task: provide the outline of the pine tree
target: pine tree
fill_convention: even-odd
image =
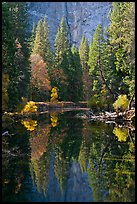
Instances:
[[[81,100],[82,98],[83,89],[82,84],[82,68],[80,63],[80,59],[78,51],[74,46],[71,51],[70,49],[66,54],[63,55],[63,59],[61,63],[60,67],[63,71],[65,75],[67,78],[67,82],[66,86],[61,87],[60,93],[61,91],[62,93],[63,100],[73,101],[75,102]]]
[[[71,100],[75,102],[77,102],[83,99],[83,79],[82,81],[83,74],[82,65],[81,67],[79,52],[77,47],[73,46],[72,45],[72,50],[71,48],[72,54],[73,59],[72,64],[73,62],[72,66],[74,67],[74,71],[72,72],[70,80],[72,79],[72,82],[69,83],[72,85],[72,90],[70,90],[72,95]]]
[[[82,36],[82,40],[80,44],[79,50],[80,58],[83,69],[87,66],[88,59],[89,55],[89,49],[88,42],[84,35]]]
[[[63,16],[61,22],[61,23],[58,29],[58,30],[55,41],[55,61],[56,65],[60,65],[63,59],[63,55],[67,53],[70,49],[70,45],[68,40],[68,36],[67,27],[65,22],[65,18]]]
[[[29,45],[30,44],[29,48],[30,46],[30,51],[32,52],[34,44],[35,37],[36,33],[36,29],[35,22],[33,22],[33,25],[31,33],[30,41]]]
[[[9,76],[9,85],[8,87],[9,109],[14,111],[20,101],[22,96],[27,97],[28,97],[30,75],[29,62],[28,57],[29,59],[29,51],[27,47],[28,45],[28,40],[29,36],[28,31],[28,21],[27,17],[28,13],[27,7],[27,3],[17,2],[7,2],[9,3],[4,2],[3,5],[3,66],[5,70]]]
[[[88,62],[89,52],[89,48],[87,40],[84,36],[83,34],[82,39],[79,49],[80,59],[83,70],[83,90],[84,98],[85,100],[89,100],[89,93],[90,85],[89,70]]]
[[[135,85],[134,87],[135,81],[135,3],[133,2],[113,2],[113,7],[110,16],[111,23],[108,29],[110,43],[113,47],[113,48],[115,55],[115,62],[116,70],[120,72],[122,76],[123,80],[123,82],[121,86],[120,85],[121,93],[125,92],[124,93],[128,91],[129,93],[130,98],[133,94],[134,96],[135,89],[134,91]]]
[[[19,101],[23,100],[21,99],[22,97],[29,98],[29,92],[30,86],[29,88],[30,80],[30,65],[29,60],[30,50],[28,49],[29,43],[29,28],[28,9],[28,3],[21,2],[18,2],[14,3],[14,5],[13,12],[15,28],[14,29],[16,39],[15,43],[16,42],[17,51],[15,57],[16,64],[18,71],[18,82],[17,80],[18,86],[17,85],[18,93],[18,99]]]
[[[103,31],[101,26],[99,23],[94,34],[93,41],[94,42],[91,42],[89,53],[89,57],[88,64],[90,67],[90,73],[92,72],[99,67],[100,61],[100,55],[102,54],[101,51],[102,45],[104,41]]]
[[[46,63],[48,68],[49,72],[53,65],[53,56],[50,45],[49,36],[49,32],[48,23],[46,19],[46,18],[45,16],[44,21],[41,20],[43,19],[40,19],[37,26],[36,31],[34,42],[34,45],[32,49],[32,55],[33,55],[37,54],[41,56]]]
[[[71,46],[69,41],[68,38],[68,29],[66,25],[65,19],[63,16],[59,27],[58,30],[55,41],[55,68],[58,68],[63,71],[64,74],[66,78],[66,82],[61,85],[57,86],[59,90],[59,100],[61,97],[61,100],[78,101],[82,99],[82,89],[83,91],[82,84],[82,68],[80,63],[80,59],[78,51],[76,48],[72,48],[72,50],[71,51]]]
[[[63,85],[59,87],[59,96],[60,96],[62,100],[67,100],[76,101],[80,99],[81,98],[81,94],[79,91],[78,84],[80,85],[81,81],[79,81],[80,83],[77,83],[77,77],[78,75],[80,77],[79,80],[82,78],[79,73],[76,73],[76,69],[78,72],[77,66],[78,65],[80,69],[82,67],[78,61],[79,59],[78,53],[72,53],[70,43],[68,39],[68,29],[66,25],[65,19],[63,16],[59,27],[58,30],[55,41],[55,67],[63,70],[63,72],[66,78],[66,83],[62,84]]]
[[[61,84],[59,80],[57,83],[59,84],[57,84],[59,95],[59,99],[62,100],[68,100],[68,98],[69,94],[67,94],[68,90],[69,82],[70,64],[70,52],[71,52],[69,43],[68,38],[67,25],[66,27],[65,19],[63,16],[62,19],[58,29],[55,41],[55,50],[54,67],[52,71],[53,73],[55,69],[56,70],[60,70],[59,73],[63,72],[62,73],[64,77],[62,77],[67,79],[62,83]],[[51,83],[53,83],[54,84],[53,80]],[[55,79],[54,79],[55,81],[57,80]]]
[[[102,83],[100,75],[100,72],[102,63],[101,59],[102,53],[101,53],[103,41],[104,41],[103,32],[101,25],[99,24],[96,29],[95,33],[94,34],[93,41],[91,43],[89,51],[89,55],[88,64],[90,68],[89,69],[90,74],[92,79],[92,87],[94,91],[96,85],[96,89],[101,89]]]
[[[32,51],[32,55],[38,54],[39,55],[44,59],[45,54],[44,51],[44,42],[45,44],[44,39],[44,29],[42,19],[40,19],[37,25],[35,38],[34,43],[34,45]]]
[[[47,63],[49,71],[50,71],[50,70],[53,65],[53,52],[52,54],[49,38],[49,30],[48,23],[46,17],[45,17],[43,22],[44,32],[44,37],[43,35],[44,39],[44,45],[43,43],[44,49],[44,61]]]
[[[113,65],[113,53],[111,53],[111,49],[109,47],[107,42],[104,38],[103,31],[101,25],[99,24],[96,29],[95,34],[94,32],[93,42],[91,42],[89,54],[89,58],[88,63],[90,67],[89,71],[90,71],[92,86],[91,85],[92,90],[91,95],[91,104],[97,107],[98,108],[108,108],[108,106],[111,100],[115,100],[114,99],[116,96],[116,94],[111,84],[112,83],[114,74]],[[111,97],[106,97],[109,95]],[[103,102],[104,100],[104,104]]]
[[[15,39],[14,26],[15,28],[13,14],[12,12],[13,6],[10,2],[3,2],[2,5],[2,70],[3,76],[5,79],[4,75],[6,74],[6,75],[9,80],[7,81],[4,80],[2,86],[6,87],[6,89],[3,93],[7,92],[8,99],[7,103],[7,109],[10,110],[14,109],[15,108],[17,103],[18,103],[18,99],[17,82],[18,73],[17,68],[15,64],[15,58],[16,48]],[[1,96],[4,97],[4,96],[5,95]]]

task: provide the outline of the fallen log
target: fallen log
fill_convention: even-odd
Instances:
[[[107,111],[99,113],[100,114],[93,114],[93,112],[92,111],[88,111],[88,112],[82,114],[80,113],[79,115],[79,113],[75,116],[77,117],[85,119],[88,119],[96,121],[98,120],[99,121],[103,121],[107,122],[110,121],[108,122],[124,123],[125,121],[129,121],[131,122],[133,117],[135,117],[135,110],[133,107],[133,109],[123,112],[125,113],[121,112],[120,113],[114,112],[107,112]]]
[[[77,111],[81,110],[84,111],[88,111],[91,109],[89,108],[75,107],[76,106],[72,107],[57,107],[53,106],[45,110],[42,109],[41,111],[39,110],[35,112],[18,113],[14,112],[16,113],[9,113],[7,112],[3,114],[6,115],[13,117],[15,119],[24,118],[33,116],[37,116],[45,114],[55,113],[57,114],[70,111]]]

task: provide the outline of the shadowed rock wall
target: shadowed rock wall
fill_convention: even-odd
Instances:
[[[48,21],[50,32],[50,38],[52,46],[54,45],[55,38],[57,31],[59,25],[61,20],[62,16],[65,16],[68,26],[70,30],[71,34],[70,38],[71,42],[79,46],[80,42],[81,42],[82,34],[84,34],[86,38],[87,38],[89,43],[92,41],[93,35],[98,24],[98,23],[102,24],[104,28],[108,26],[109,22],[108,14],[111,8],[112,4],[112,2],[31,2],[29,3],[30,9],[29,8],[30,17],[31,26],[33,22],[37,23],[40,18],[44,19],[44,16],[46,16]]]

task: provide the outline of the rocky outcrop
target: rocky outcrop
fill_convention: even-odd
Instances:
[[[30,2],[29,5],[30,23],[32,27],[32,22],[33,22],[37,23],[40,18],[44,19],[44,16],[46,16],[48,21],[50,32],[50,38],[52,46],[54,45],[55,38],[59,24],[63,15],[66,19],[66,21],[70,30],[71,35],[70,38],[71,42],[77,45],[78,47],[81,41],[82,35],[83,33],[87,39],[89,43],[92,41],[93,35],[98,23],[102,24],[103,28],[107,27],[109,23],[109,19],[108,15],[112,5],[112,2]]]

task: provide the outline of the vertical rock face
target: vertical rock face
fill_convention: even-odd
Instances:
[[[53,46],[58,27],[60,23],[62,16],[64,16],[68,25],[71,34],[70,39],[73,44],[79,45],[81,41],[82,35],[84,34],[86,38],[87,38],[89,43],[92,41],[93,35],[98,24],[99,22],[103,27],[103,28],[107,27],[109,23],[109,19],[108,15],[112,5],[112,2],[30,2],[29,5],[30,21],[32,26],[32,22],[34,22],[37,24],[38,21],[41,17],[43,20],[44,16],[46,16],[48,21],[50,33],[50,38],[52,45]]]

